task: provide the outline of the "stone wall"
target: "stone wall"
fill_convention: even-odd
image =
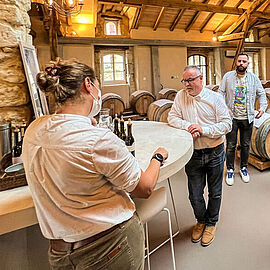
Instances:
[[[32,107],[21,57],[18,45],[20,40],[27,44],[32,44],[32,38],[29,34],[30,30],[30,19],[27,12],[31,7],[31,0],[0,0],[0,121],[9,122],[15,124],[20,122],[24,119],[28,122],[30,121],[32,114]]]

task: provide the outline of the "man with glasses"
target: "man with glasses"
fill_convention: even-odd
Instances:
[[[234,163],[238,129],[240,132],[240,175],[244,183],[248,183],[250,179],[249,175],[247,171],[249,152],[253,127],[254,116],[259,119],[267,108],[267,102],[265,92],[258,77],[254,74],[247,71],[249,63],[249,59],[248,55],[244,53],[240,53],[237,59],[236,70],[228,72],[225,74],[219,88],[219,91],[224,97],[230,113],[233,119],[232,122],[232,131],[226,135],[226,166],[227,168],[226,183],[230,186],[234,184]],[[259,98],[260,104],[260,109],[256,116],[254,108],[256,96]]]
[[[185,168],[188,179],[189,199],[198,223],[193,227],[191,239],[194,243],[201,241],[202,246],[208,246],[214,239],[221,203],[225,153],[224,152],[224,135],[231,130],[231,119],[227,108],[221,95],[207,88],[202,87],[203,77],[200,70],[197,66],[188,66],[184,69],[182,82],[185,87],[185,89],[178,92],[175,98],[174,103],[168,117],[168,121],[171,126],[188,131],[192,136],[194,140],[194,153]],[[208,202],[207,207],[204,198],[204,189],[207,183],[208,189]]]

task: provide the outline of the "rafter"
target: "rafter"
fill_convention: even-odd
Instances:
[[[259,33],[259,39],[260,39],[265,36],[270,34],[270,28],[268,28],[261,36]]]
[[[165,7],[162,7],[158,16],[154,24],[153,29],[155,31],[156,31],[159,25],[160,21],[165,9]]]
[[[218,37],[218,41],[227,41],[238,40],[244,38],[244,32],[238,32],[240,33],[235,33],[227,35],[220,36]]]
[[[192,26],[194,24],[200,13],[199,11],[196,11],[194,15],[193,16],[185,29],[186,32],[188,32]],[[206,4],[211,0],[203,0],[204,1],[201,3]]]
[[[202,33],[207,25],[215,14],[216,13],[210,13],[205,20],[201,28],[200,27],[200,32]],[[229,1],[227,0],[221,0],[220,4],[219,2],[218,5],[222,6],[226,6],[224,5]]]
[[[237,15],[241,15],[245,9],[232,7],[224,7],[211,4],[205,4],[196,2],[196,3],[183,0],[124,0],[126,1],[120,0],[102,0],[98,2],[102,4],[107,4],[127,6],[133,6],[137,7],[143,5],[150,6],[154,6],[170,8],[174,8],[181,9],[185,8],[194,10],[198,11],[202,11],[220,13],[224,13]],[[253,16],[261,18],[270,19],[270,13],[262,12],[258,11],[254,11]]]
[[[239,54],[242,50],[244,43],[246,37],[248,32],[248,28],[249,22],[250,14],[244,14],[244,22],[242,30],[244,33],[244,34],[243,38],[239,40],[235,55],[232,66],[232,69],[234,69],[236,65],[236,61]]]
[[[138,29],[139,25],[139,21],[142,14],[142,11],[143,7],[139,7],[139,9],[138,7],[134,16],[132,24],[130,29]]]
[[[267,2],[270,3],[270,0],[255,0],[251,6],[238,18],[236,22],[227,29],[223,34],[223,35],[227,35],[232,33],[241,23],[243,23],[246,17],[246,15],[250,15],[251,14],[259,7],[263,4]]]
[[[230,17],[230,15],[226,15],[222,21],[216,28],[213,32],[215,34],[220,30],[225,23]],[[245,0],[240,0],[235,7],[235,8],[239,8],[241,5]]]
[[[178,23],[182,17],[186,9],[184,8],[185,9],[180,9],[177,14],[173,22],[170,27],[170,31],[173,31]]]
[[[123,7],[120,13],[121,16],[125,15],[125,14],[129,9],[131,7]]]

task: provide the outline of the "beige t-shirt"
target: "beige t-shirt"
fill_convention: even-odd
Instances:
[[[128,193],[135,189],[141,174],[138,162],[129,152],[122,141],[109,130],[92,126],[89,118],[83,116],[67,114],[56,114],[41,117],[32,122],[25,134],[23,146],[23,160],[27,178],[34,202],[38,219],[43,235],[49,239],[63,239],[68,242],[72,242],[87,238],[131,218],[135,210],[135,206]]]

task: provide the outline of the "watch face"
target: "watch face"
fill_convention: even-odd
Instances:
[[[164,159],[162,155],[158,153],[157,152],[156,157],[157,157],[159,161],[163,162],[163,158]]]

